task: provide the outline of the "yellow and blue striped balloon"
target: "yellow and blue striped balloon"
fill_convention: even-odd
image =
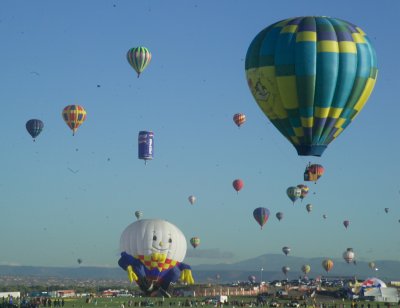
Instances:
[[[326,17],[295,17],[278,22],[261,31],[253,40],[247,51],[245,68],[249,87],[260,108],[275,126],[295,147],[299,155],[321,156],[327,145],[344,130],[361,110],[372,92],[377,76],[377,62],[374,48],[365,34],[360,28],[348,22],[339,19]]]

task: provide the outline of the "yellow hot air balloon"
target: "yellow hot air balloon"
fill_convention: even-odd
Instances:
[[[69,126],[72,131],[74,135],[79,126],[86,120],[86,113],[85,109],[81,106],[77,105],[68,105],[63,109],[62,116],[67,125]]]

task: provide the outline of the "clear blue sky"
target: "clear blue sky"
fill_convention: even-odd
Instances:
[[[210,0],[198,1],[0,1],[0,36],[1,40],[0,75],[1,136],[0,223],[0,264],[77,266],[76,259],[81,257],[86,265],[117,266],[120,233],[135,219],[134,210],[143,210],[145,218],[164,218],[177,225],[188,238],[198,235],[203,258],[186,258],[188,264],[233,262],[267,253],[281,253],[282,246],[291,246],[293,256],[313,257],[318,256],[340,257],[346,247],[353,247],[359,260],[400,259],[399,129],[398,124],[400,78],[398,14],[400,7],[399,1],[216,1]],[[249,43],[259,31],[278,20],[301,15],[326,15],[350,21],[363,29],[371,39],[377,51],[379,74],[377,84],[365,108],[343,134],[329,146],[322,158],[298,157],[294,149],[269,122],[253,100],[245,80],[244,60]],[[324,164],[326,172],[304,201],[293,206],[286,194],[286,187],[302,183],[303,170],[309,161]],[[126,60],[127,49],[144,45],[152,51],[153,59],[139,80]],[[80,104],[87,109],[87,119],[74,138],[61,117],[61,110],[68,104]],[[155,159],[146,165],[137,158],[137,135],[139,130],[153,130],[155,134]],[[25,122],[31,118],[41,118],[45,124],[45,129],[34,144],[25,129]],[[253,209],[260,206],[270,208],[272,215],[262,232],[252,217]],[[232,115],[243,111],[249,120],[240,130],[233,124]],[[242,178],[246,184],[238,196],[232,187],[232,180]],[[199,199],[193,207],[189,205],[187,198],[192,193]],[[286,217],[279,223],[275,217],[277,211],[283,211]],[[305,209],[306,203],[312,203],[315,209],[308,215]],[[347,232],[341,223],[348,218],[352,223]],[[80,170],[75,175],[67,169]],[[385,206],[390,208],[389,214],[384,213]]]

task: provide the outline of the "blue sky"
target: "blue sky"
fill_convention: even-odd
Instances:
[[[340,257],[347,247],[353,247],[359,260],[400,259],[399,221],[400,209],[398,114],[399,62],[398,17],[399,1],[136,1],[0,1],[1,77],[0,103],[3,113],[0,129],[2,133],[0,196],[1,213],[0,234],[1,241],[0,264],[77,266],[76,259],[81,257],[86,265],[117,266],[119,238],[124,228],[135,219],[134,210],[143,210],[145,218],[164,218],[177,225],[188,238],[199,236],[203,258],[187,257],[188,264],[233,262],[267,253],[280,253],[283,246],[291,246],[293,256],[312,257],[319,256]],[[322,158],[298,157],[294,149],[269,122],[253,99],[245,81],[244,60],[249,43],[259,31],[278,20],[302,15],[325,15],[344,19],[361,27],[371,39],[377,51],[379,73],[376,87],[365,108],[343,134],[329,146]],[[327,172],[316,185],[310,183],[311,191],[306,199],[293,205],[286,195],[286,188],[302,183],[303,170],[309,161],[323,164]],[[139,80],[126,60],[127,49],[144,45],[152,51],[152,61]],[[61,110],[68,104],[81,104],[87,111],[87,119],[74,137],[61,118]],[[155,134],[155,159],[146,165],[137,158],[137,135],[140,130],[153,130]],[[34,144],[25,129],[25,122],[31,118],[41,118],[46,125]],[[270,208],[272,215],[262,232],[252,217],[253,209],[260,206]],[[231,117],[238,112],[246,113],[248,122],[238,130]],[[232,187],[232,180],[242,178],[245,186],[238,196]],[[197,203],[190,207],[187,197],[192,194],[197,197]],[[279,223],[274,215],[280,210],[286,217]],[[304,208],[307,203],[313,203],[313,212],[308,214]],[[341,222],[347,218],[352,222],[346,231]],[[389,214],[384,213],[384,207],[390,208]]]

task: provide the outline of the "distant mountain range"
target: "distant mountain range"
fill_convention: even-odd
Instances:
[[[258,257],[230,264],[223,263],[192,266],[192,269],[195,280],[200,283],[226,283],[236,281],[245,281],[249,275],[255,275],[258,282],[261,278],[265,281],[280,280],[286,278],[281,271],[282,266],[289,266],[291,270],[288,275],[289,280],[303,275],[300,270],[302,264],[310,264],[311,270],[308,277],[315,277],[320,275],[334,277],[351,277],[355,276],[359,279],[376,276],[385,281],[400,281],[400,261],[376,260],[377,271],[371,270],[368,266],[368,262],[358,261],[356,265],[352,264],[347,264],[343,259],[332,259],[334,263],[333,269],[327,274],[322,267],[321,264],[324,258],[306,258],[287,256],[275,254],[266,254]],[[43,278],[50,277],[60,279],[122,281],[127,280],[126,273],[120,268],[91,267],[83,266],[71,268],[63,267],[10,266],[0,265],[0,276],[30,277]]]

